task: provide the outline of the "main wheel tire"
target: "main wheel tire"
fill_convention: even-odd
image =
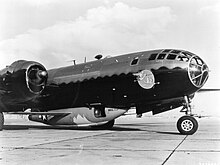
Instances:
[[[196,119],[194,117],[190,116],[183,116],[178,120],[177,124],[177,128],[180,133],[184,135],[191,135],[195,133],[197,131],[198,127],[198,123]]]
[[[0,112],[0,131],[4,130],[3,129],[4,121],[4,116],[2,112]]]

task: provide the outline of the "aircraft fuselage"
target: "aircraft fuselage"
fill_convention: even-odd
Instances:
[[[137,116],[141,116],[141,114],[151,111],[156,114],[182,106],[186,109],[184,112],[191,115],[179,119],[177,126],[180,133],[185,134],[191,134],[195,133],[198,127],[197,121],[192,117],[190,101],[193,97],[195,92],[201,88],[205,83],[208,77],[208,67],[201,58],[194,54],[183,50],[163,49],[159,50],[146,51],[101,59],[76,65],[53,69],[47,71],[44,66],[36,62],[20,60],[13,63],[11,65],[0,71],[0,130],[2,130],[4,121],[4,117],[2,112],[11,112],[28,115],[30,120],[52,125],[87,125],[101,123],[106,128],[112,127],[114,123],[114,119],[122,115],[130,108],[135,107]],[[31,110],[28,112],[24,110]]]
[[[206,65],[200,58],[193,54],[185,51],[171,50],[155,50],[153,51],[148,51],[135,53],[114,57],[101,59],[96,61],[50,70],[48,71],[49,77],[46,88],[42,94],[42,96],[45,94],[49,96],[42,97],[38,101],[43,109],[52,110],[62,108],[91,106],[95,104],[100,104],[109,107],[128,109],[139,105],[149,105],[155,103],[159,103],[163,100],[178,98],[191,95],[197,91],[206,81],[207,77],[203,78],[199,84],[195,85],[192,81],[189,68],[190,68],[192,58],[196,57],[202,65]]]

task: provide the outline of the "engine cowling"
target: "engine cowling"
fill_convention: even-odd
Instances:
[[[19,60],[6,67],[6,68],[0,71],[0,75],[2,82],[1,86],[3,87],[5,91],[7,91],[9,96],[13,97],[14,100],[15,98],[18,102],[30,100],[38,95],[42,92],[46,85],[48,74],[44,66],[37,62],[31,61]]]

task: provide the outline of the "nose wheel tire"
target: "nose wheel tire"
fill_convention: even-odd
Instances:
[[[180,133],[184,135],[191,135],[193,134],[197,131],[198,127],[198,123],[197,121],[194,117],[190,116],[189,116],[185,115],[187,116],[183,116],[178,120],[177,124],[177,128]]]
[[[3,129],[4,121],[4,116],[2,112],[0,112],[0,131],[4,130]]]

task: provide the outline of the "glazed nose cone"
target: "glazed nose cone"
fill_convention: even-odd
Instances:
[[[204,61],[199,57],[197,56],[193,56],[190,60],[189,65],[188,72],[191,83],[198,88],[200,88],[204,85],[207,80],[209,75],[209,71],[208,67]]]

